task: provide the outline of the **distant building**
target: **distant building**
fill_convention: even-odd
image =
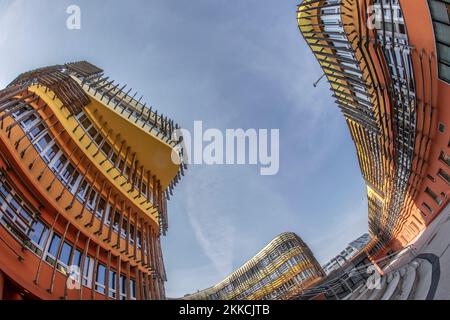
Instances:
[[[331,272],[340,268],[344,265],[360,252],[371,240],[370,234],[366,233],[350,243],[349,243],[347,247],[322,267],[324,271],[328,276]]]
[[[349,246],[350,246],[360,251],[368,244],[371,239],[370,235],[367,232],[360,237],[350,243]]]
[[[286,299],[293,295],[310,286],[325,275],[322,269],[309,248],[296,233],[283,233],[274,239],[255,256],[221,282],[211,287],[193,294],[187,295],[181,298],[187,300],[265,300]]]

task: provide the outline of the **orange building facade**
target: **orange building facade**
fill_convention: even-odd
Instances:
[[[130,89],[111,80],[100,68],[84,61],[38,69],[22,74],[0,93],[0,299],[103,299],[130,300],[165,299],[164,283],[166,279],[160,241],[168,226],[167,202],[184,172],[185,166],[172,162],[173,154],[179,152],[178,141],[172,140],[172,134],[178,126],[171,120],[149,107]]]
[[[450,183],[450,1],[443,0],[305,0],[298,7],[298,22],[300,31],[320,64],[331,87],[332,95],[345,118],[356,147],[360,168],[367,187],[368,203],[369,230],[373,238],[367,249],[372,256],[380,256],[391,250],[395,251],[409,244],[448,204]]]

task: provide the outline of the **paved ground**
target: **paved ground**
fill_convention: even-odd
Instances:
[[[450,300],[450,221],[450,205],[447,206],[437,219],[432,222],[427,229],[420,234],[411,244],[417,254],[431,253],[439,257],[440,269],[440,278],[434,299],[443,299]]]

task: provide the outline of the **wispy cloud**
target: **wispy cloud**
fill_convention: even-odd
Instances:
[[[0,30],[3,30],[0,33],[0,51],[5,53],[11,50],[16,43],[12,41],[15,36],[22,32],[22,24],[17,21],[23,21],[20,16],[22,4],[22,0],[17,0],[15,1],[8,1],[0,3]],[[7,79],[10,63],[2,68],[2,72],[0,74],[0,87],[4,88],[11,79]],[[14,29],[14,33],[10,32]]]
[[[209,264],[203,264],[192,267],[177,268],[176,272],[170,273],[170,280],[166,286],[166,295],[171,298],[179,298],[187,294],[195,293],[197,291],[202,290],[217,282],[222,276],[218,274],[217,270]]]
[[[361,199],[360,201],[353,203],[349,203],[345,212],[340,214],[333,218],[331,216],[326,228],[326,232],[318,232],[317,236],[310,241],[310,245],[314,250],[316,257],[322,263],[324,263],[337,254],[346,247],[346,245],[367,231],[367,199]]]
[[[187,214],[197,240],[204,253],[211,260],[217,271],[223,277],[232,271],[233,265],[233,251],[235,235],[233,226],[229,215],[225,214],[228,211],[226,201],[223,201],[223,195],[221,191],[227,189],[224,185],[224,180],[215,174],[214,170],[210,170],[206,167],[199,167],[195,169],[195,182],[191,184],[188,190],[186,199],[187,205]]]

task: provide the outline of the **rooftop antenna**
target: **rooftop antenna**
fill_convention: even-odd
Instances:
[[[325,75],[325,73],[323,73],[319,79],[315,82],[313,84],[314,87],[316,88],[319,83]]]

